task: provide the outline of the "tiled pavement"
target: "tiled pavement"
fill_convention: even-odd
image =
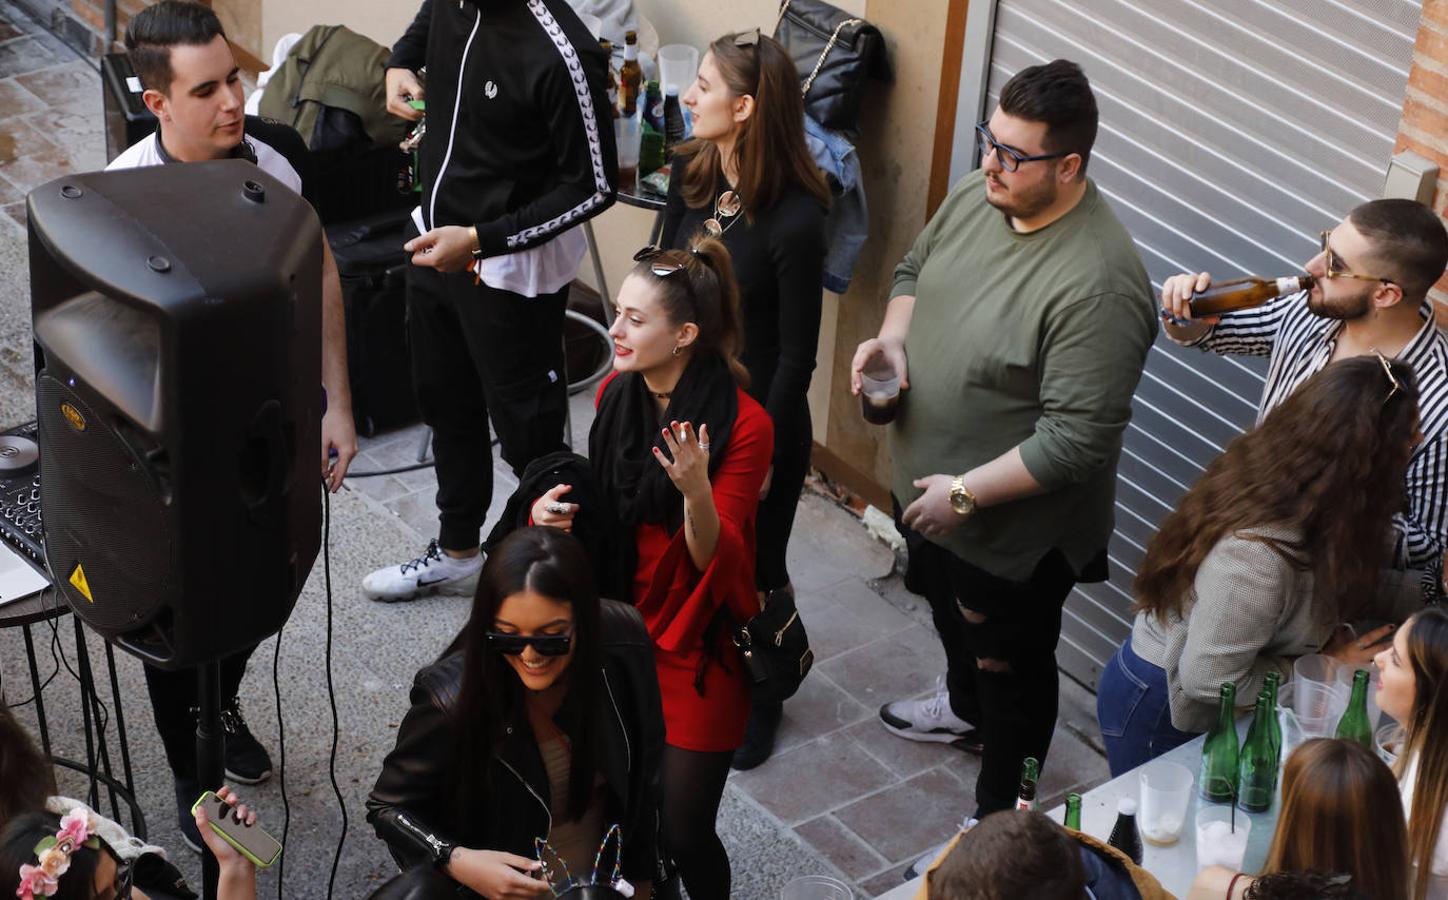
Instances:
[[[886,700],[927,694],[944,661],[922,600],[905,592],[888,551],[868,536],[852,514],[809,492],[800,507],[789,562],[818,661],[798,696],[788,702],[775,756],[757,770],[732,776],[721,814],[720,829],[733,859],[737,897],[771,897],[793,872],[830,871],[854,884],[860,896],[873,896],[899,884],[900,873],[917,855],[939,842],[971,808],[977,760],[947,746],[914,744],[894,738],[880,727],[875,712]],[[104,162],[99,78],[93,67],[0,0],[0,203],[8,221],[24,223],[24,192],[68,172],[100,168]],[[1055,804],[1066,791],[1105,780],[1105,763],[1094,748],[1094,702],[1088,693],[1065,679],[1056,738],[1041,787],[1043,804]],[[420,548],[435,531],[434,472],[422,470],[347,482],[365,508],[353,510],[363,521],[389,519]],[[356,472],[415,464],[420,431],[411,429],[364,440]],[[589,393],[573,397],[575,445],[583,447],[592,413]],[[374,844],[364,837],[353,877],[364,882],[379,877]],[[509,471],[497,464],[492,520],[517,482]],[[351,783],[364,787],[375,770],[370,759],[360,763]],[[141,727],[131,740],[145,740],[150,733]],[[304,746],[311,729],[293,738]]]
[[[68,173],[102,168],[106,162],[100,81],[97,68],[40,27],[11,4],[0,0],[0,207],[8,219],[24,226],[24,195],[41,184]]]

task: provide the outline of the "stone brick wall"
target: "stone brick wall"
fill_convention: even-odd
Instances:
[[[1395,150],[1411,150],[1436,163],[1440,170],[1433,206],[1440,216],[1448,217],[1448,0],[1424,0],[1422,19],[1415,46],[1414,58],[1404,101]],[[1431,295],[1440,309],[1439,326],[1448,326],[1448,275],[1444,276]]]

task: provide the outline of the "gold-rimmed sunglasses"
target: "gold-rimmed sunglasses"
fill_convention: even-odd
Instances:
[[[1325,230],[1320,232],[1320,244],[1321,252],[1325,257],[1325,275],[1328,279],[1341,277],[1373,282],[1381,282],[1389,284],[1396,284],[1395,280],[1376,276],[1350,272],[1341,268],[1342,259],[1334,253],[1328,242],[1333,231]]]
[[[1390,384],[1390,389],[1383,401],[1383,405],[1390,401],[1394,395],[1401,390],[1401,384],[1393,373],[1391,364],[1385,355],[1375,348],[1371,348],[1371,353],[1375,356]]]
[[[739,214],[742,210],[742,201],[736,192],[732,190],[725,190],[716,200],[714,215],[703,223],[704,230],[710,237],[719,238],[738,220]]]

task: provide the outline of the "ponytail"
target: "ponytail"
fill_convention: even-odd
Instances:
[[[715,335],[705,335],[701,327],[700,337],[701,349],[712,350],[725,360],[736,382],[747,389],[750,380],[748,372],[740,360],[744,344],[740,294],[729,251],[719,239],[699,233],[690,242],[689,251],[709,272],[716,287],[715,294],[717,306],[717,327]],[[706,302],[707,292],[699,294],[701,304]]]

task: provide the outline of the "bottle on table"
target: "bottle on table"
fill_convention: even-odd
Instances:
[[[1241,278],[1213,284],[1203,291],[1194,293],[1189,303],[1193,317],[1215,315],[1255,307],[1278,297],[1310,289],[1316,281],[1311,275],[1281,277],[1273,279],[1255,277]]]
[[[682,109],[680,102],[678,88],[670,84],[667,90],[663,110],[665,144],[666,156],[676,144],[683,142],[685,135],[685,128]]]
[[[1107,843],[1125,854],[1136,864],[1141,864],[1143,848],[1136,820],[1137,802],[1133,797],[1121,797],[1118,802],[1118,816]]]
[[[643,114],[644,122],[661,135],[664,131],[663,108],[664,98],[658,80],[648,80],[645,91],[645,101]]]
[[[1335,737],[1356,741],[1370,750],[1373,750],[1372,730],[1367,711],[1367,691],[1369,675],[1366,670],[1359,669],[1354,674],[1351,695],[1348,706],[1336,727]]]
[[[1221,685],[1218,718],[1205,739],[1198,781],[1201,796],[1211,803],[1230,803],[1236,797],[1239,760],[1239,746],[1235,723],[1235,683],[1227,682]]]
[[[599,43],[601,48],[608,57],[607,94],[612,118],[619,118],[619,86],[618,73],[613,63],[613,43],[607,39],[600,39]]]
[[[1274,746],[1271,727],[1272,714],[1267,690],[1264,686],[1257,699],[1253,719],[1240,751],[1240,767],[1238,797],[1238,807],[1249,812],[1262,812],[1270,808],[1275,794],[1279,769],[1278,748]]]
[[[619,74],[619,95],[618,104],[620,114],[626,118],[635,115],[643,88],[642,70],[638,61],[638,50],[636,31],[630,30],[625,33],[625,45],[622,65]]]
[[[1082,796],[1078,793],[1072,792],[1067,795],[1064,822],[1065,826],[1076,831],[1081,831],[1082,806]]]
[[[1036,809],[1037,784],[1039,775],[1039,761],[1032,757],[1026,757],[1023,762],[1018,796],[1015,807],[1018,810],[1032,810]]]
[[[1268,695],[1271,718],[1270,722],[1275,756],[1281,765],[1282,734],[1278,702],[1278,691],[1281,679],[1280,673],[1270,670],[1264,677],[1266,691]]]

